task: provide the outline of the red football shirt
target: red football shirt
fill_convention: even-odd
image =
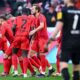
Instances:
[[[7,20],[7,23],[11,26],[8,26],[12,28],[14,23],[14,19],[11,18]]]
[[[16,26],[16,36],[29,36],[30,29],[31,25],[31,20],[27,17],[29,16],[23,15],[22,16],[18,16],[15,20],[15,22],[14,22]]]
[[[36,19],[36,27],[39,27],[41,22],[45,23],[44,24],[44,28],[43,28],[37,32],[38,37],[41,38],[39,37],[43,38],[48,39],[47,26],[46,19],[44,15],[40,13],[38,17]]]
[[[11,44],[13,40],[13,33],[11,29],[7,23],[6,22],[0,26],[0,34],[2,35],[2,39],[4,37],[6,37],[9,41]]]

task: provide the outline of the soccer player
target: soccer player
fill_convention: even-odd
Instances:
[[[23,10],[23,15],[22,16],[18,16],[15,21],[14,29],[16,30],[15,37],[13,43],[13,48],[12,53],[13,51],[12,58],[13,59],[14,59],[13,62],[15,64],[14,60],[15,62],[15,58],[13,57],[16,57],[16,55],[19,49],[21,49],[22,53],[23,61],[23,77],[27,77],[26,71],[27,71],[29,65],[31,68],[31,64],[28,58],[29,42],[29,34],[31,26],[31,21],[29,17],[28,19],[27,13],[28,15],[28,10],[29,9],[25,8]],[[15,75],[19,74],[17,73],[19,72],[15,71]]]
[[[80,10],[76,9],[75,6],[75,0],[64,0],[65,6],[60,13],[59,11],[57,15],[57,20],[58,20],[56,24],[55,31],[54,31],[52,36],[49,40],[48,43],[52,41],[52,39],[53,41],[59,31],[62,30],[62,39],[61,44],[62,42],[61,49],[61,56],[60,54],[61,58],[60,56],[61,66],[61,72],[64,79],[65,80],[70,80],[70,76],[68,70],[68,62],[71,58],[73,65],[74,69],[73,70],[73,80],[80,80],[79,78],[80,64],[79,66],[80,56]]]
[[[22,53],[20,49],[15,57],[12,57],[15,59],[12,59],[12,67],[14,68],[14,72],[13,76],[15,77],[16,76],[23,76],[23,64]],[[13,29],[13,27],[15,19],[11,14],[9,14],[5,17],[8,19],[7,22],[10,26],[11,29]],[[7,52],[7,56],[11,56],[12,54],[12,44],[9,45],[11,46],[7,49],[6,54]],[[29,63],[28,69],[30,70],[32,76],[36,75],[35,74],[35,71],[34,70],[30,65]],[[18,75],[18,59],[20,64],[20,65],[22,72],[22,73]],[[15,35],[16,31],[17,30],[13,30],[14,38],[16,34]],[[28,14],[30,14],[30,10],[28,8],[27,13]],[[14,61],[13,62],[13,60],[14,60]]]
[[[62,33],[60,31],[60,36],[56,39],[54,39],[58,42],[57,43],[56,45],[58,49],[56,57],[56,64],[57,72],[52,75],[55,76],[61,76],[60,65],[60,59],[61,47],[61,41]]]
[[[33,39],[31,47],[30,53],[35,61],[40,65],[42,66],[43,73],[42,73],[39,75],[37,76],[42,77],[46,76],[45,75],[45,72],[48,61],[46,58],[45,53],[46,52],[44,48],[48,40],[47,27],[46,23],[46,19],[44,15],[42,14],[41,13],[40,7],[36,5],[33,5],[32,10],[32,12],[36,18],[35,20],[36,26],[34,29],[34,30],[31,31],[29,35],[34,37],[33,38]],[[53,68],[52,67],[51,65],[49,69],[50,69],[50,71],[49,75],[53,72],[54,72]],[[36,53],[39,53],[39,59],[36,55]],[[40,58],[40,62],[39,60]]]
[[[3,49],[4,55],[3,63],[4,65],[4,73],[3,71],[2,75],[6,75],[5,76],[9,74],[9,72],[11,64],[11,58],[9,56],[7,60],[5,57],[6,51],[8,48],[7,42],[8,40],[11,44],[13,38],[13,34],[11,28],[10,30],[8,23],[7,25],[6,19],[4,15],[3,15],[1,16],[0,17],[0,44],[2,51]]]

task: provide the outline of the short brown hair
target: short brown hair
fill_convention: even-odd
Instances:
[[[41,10],[41,9],[37,4],[33,4],[33,6],[37,7],[34,9],[38,10],[39,13]]]

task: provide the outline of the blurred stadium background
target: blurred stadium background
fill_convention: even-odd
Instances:
[[[57,9],[62,9],[60,8],[64,5],[62,0],[0,0],[0,14],[2,14],[6,12],[10,13],[15,16],[20,15],[22,12],[22,8],[25,7],[31,8],[32,4],[36,4],[35,3],[41,7],[41,9],[42,13],[46,16],[47,22],[48,28],[47,26],[48,32],[48,34],[50,38],[50,34],[53,32],[56,21],[56,13]],[[50,63],[56,63],[56,55],[57,51],[56,40],[55,43],[54,41],[50,47],[49,52],[50,53],[46,53],[46,56]],[[46,78],[43,80],[49,80],[47,79],[52,80],[60,80],[63,78],[59,77],[57,78],[49,77],[51,78]],[[36,78],[25,79],[21,78],[13,78],[13,80],[35,80]],[[0,63],[3,63],[3,55],[1,50],[0,53]],[[0,80],[12,80],[12,77],[11,76],[6,78],[1,77]],[[75,5],[80,9],[80,0],[76,0],[79,2]],[[71,69],[72,71],[71,64],[69,67],[70,74],[72,72]],[[0,67],[0,72],[2,72],[3,68],[1,64]],[[39,79],[37,80],[41,80],[43,79]],[[55,66],[54,64],[53,66]]]

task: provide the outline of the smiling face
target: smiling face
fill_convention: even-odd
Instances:
[[[36,14],[36,6],[32,6],[31,11],[32,14]]]

